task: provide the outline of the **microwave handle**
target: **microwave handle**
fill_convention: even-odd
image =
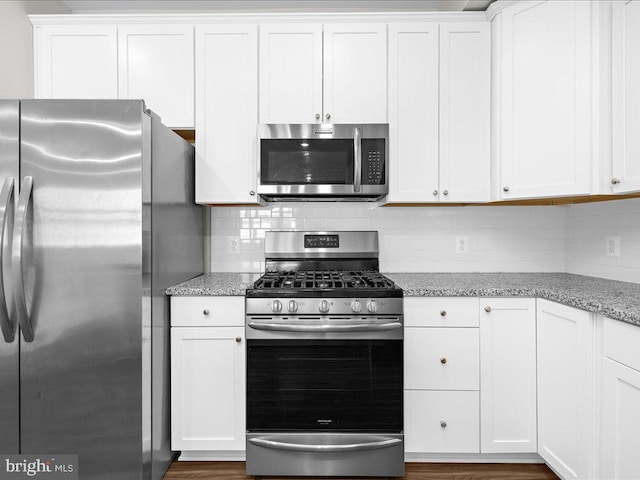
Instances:
[[[354,127],[353,135],[354,143],[354,192],[361,192],[361,182],[362,160],[361,137],[361,129],[358,127]]]

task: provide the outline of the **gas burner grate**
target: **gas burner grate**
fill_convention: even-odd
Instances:
[[[300,289],[366,289],[370,288],[383,289],[390,289],[395,288],[395,283],[376,271],[348,271],[326,270],[305,270],[301,271],[268,271],[254,283],[254,289],[289,289],[293,290]]]

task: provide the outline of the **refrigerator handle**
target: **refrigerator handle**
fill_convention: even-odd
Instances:
[[[32,325],[28,315],[24,286],[22,263],[22,252],[23,240],[29,205],[31,198],[33,183],[33,177],[29,176],[25,176],[22,181],[17,210],[16,211],[14,232],[12,248],[12,266],[15,306],[18,319],[24,340],[28,342],[32,342],[34,338]]]
[[[4,338],[7,343],[12,343],[15,337],[15,333],[13,325],[9,317],[9,309],[4,286],[4,273],[5,251],[7,246],[11,242],[5,242],[5,237],[12,233],[7,231],[7,226],[8,218],[12,216],[13,206],[14,181],[13,177],[6,177],[0,190],[0,326]]]

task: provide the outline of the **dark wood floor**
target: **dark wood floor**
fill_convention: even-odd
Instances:
[[[558,478],[549,468],[542,464],[461,464],[439,463],[406,463],[404,480],[558,480]],[[245,475],[245,462],[174,462],[164,477],[164,480],[244,480],[253,478]],[[265,477],[265,480],[295,480],[294,477]],[[300,477],[306,480],[311,480],[311,477]],[[358,477],[358,480],[368,480],[364,477]]]

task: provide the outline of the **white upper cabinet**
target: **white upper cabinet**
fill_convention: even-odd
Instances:
[[[486,22],[460,22],[440,24],[440,101],[439,105],[440,119],[439,177],[440,201],[451,202],[481,202],[490,201],[490,26]]]
[[[361,23],[357,24],[329,24],[324,26],[323,46],[324,50],[324,80],[323,84],[324,96],[324,123],[387,123],[387,24]]]
[[[198,100],[196,114],[196,202],[206,204],[246,204],[257,203],[256,186],[258,103],[258,26],[253,24],[232,25],[206,25],[196,27],[196,96]]]
[[[119,98],[144,99],[147,107],[160,116],[164,124],[174,128],[194,128],[194,38],[192,25],[181,25],[160,24],[156,25],[124,25],[118,27],[118,44]]]
[[[507,199],[590,194],[591,184],[591,2],[562,0],[520,1],[505,8],[494,17],[495,65],[494,94],[498,99],[495,115],[498,115],[496,153],[498,199]]]
[[[389,26],[389,83],[390,183],[387,203],[481,202],[490,200],[490,36],[488,22],[398,24]]]
[[[386,24],[318,24],[292,23],[288,24],[266,24],[260,26],[260,123],[387,123],[387,71]]]
[[[611,181],[615,193],[623,193],[640,190],[640,30],[640,0],[621,0],[612,3],[612,102],[613,177]]]
[[[312,123],[319,122],[322,115],[322,24],[300,24],[292,23],[290,24],[268,24],[260,26],[260,123]]]
[[[439,27],[437,23],[420,23],[418,24],[393,24],[389,26],[389,134],[390,138],[389,153],[390,158],[389,167],[389,193],[387,199],[388,203],[432,202],[438,200],[438,175],[439,171],[438,146],[439,113],[438,108],[439,96],[438,92],[439,78]]]
[[[113,25],[44,25],[34,28],[35,50],[35,98],[89,98],[112,99],[118,98],[117,27]]]

